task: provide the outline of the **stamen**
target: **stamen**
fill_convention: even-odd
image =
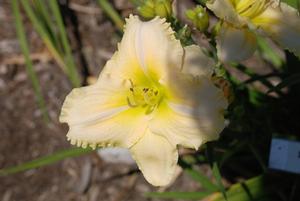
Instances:
[[[152,112],[159,104],[161,100],[162,96],[162,93],[160,93],[160,89],[159,89],[155,86],[148,87],[143,87],[134,85],[134,84],[130,79],[131,86],[129,89],[129,94],[127,98],[127,102],[130,107],[138,107],[140,106],[146,109],[146,114],[148,114]]]

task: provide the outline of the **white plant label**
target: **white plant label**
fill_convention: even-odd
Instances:
[[[300,142],[287,140],[283,139],[273,138],[272,140],[270,153],[269,160],[269,168],[279,170],[295,173],[300,173]]]

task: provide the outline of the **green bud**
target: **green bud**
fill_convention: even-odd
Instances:
[[[146,6],[141,6],[137,8],[137,9],[141,16],[143,16],[145,18],[149,19],[154,17],[155,15],[154,9]]]
[[[216,25],[213,27],[212,32],[212,36],[214,37],[218,35],[221,29],[222,23],[220,20],[217,24],[216,22]]]
[[[189,45],[193,44],[193,42],[191,36],[191,32],[190,28],[186,25],[185,26],[178,30],[175,34],[177,39],[179,39],[181,41],[182,45],[186,46]]]
[[[207,12],[206,13],[206,9],[199,5],[194,9],[185,11],[187,12],[186,13],[187,18],[191,20],[196,28],[200,31],[206,31],[209,25],[209,16]]]
[[[163,18],[170,18],[172,14],[172,0],[146,0],[142,2],[137,9],[140,15],[147,19],[150,19],[156,17],[154,16],[159,16]]]
[[[163,18],[167,18],[167,19],[171,17],[172,13],[172,4],[171,0],[156,0],[155,3],[155,11],[156,15],[157,15]]]

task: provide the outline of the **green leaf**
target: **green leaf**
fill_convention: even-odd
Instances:
[[[76,70],[76,69],[71,52],[64,28],[57,4],[57,1],[45,1],[37,3],[39,1],[34,1],[35,8],[31,5],[30,1],[20,1],[24,9],[26,14],[32,23],[33,26],[42,39],[45,44],[52,55],[59,65],[67,75],[74,87],[80,86],[80,80],[79,75]],[[54,18],[58,25],[54,23],[53,24],[51,20],[41,16],[48,15],[52,14],[44,9],[47,9],[42,6],[45,2],[51,3],[52,13],[54,16]],[[57,25],[58,27],[59,35],[52,33],[53,30],[57,30]],[[59,45],[63,46],[65,51],[63,53]],[[58,41],[62,41],[62,44],[58,44],[57,45]]]
[[[300,74],[297,74],[293,75],[285,79],[280,83],[274,87],[269,90],[268,93],[270,93],[274,91],[278,91],[286,87],[287,87],[300,83]]]
[[[212,182],[212,181],[199,171],[197,171],[191,168],[187,168],[183,170],[192,178],[196,181],[200,183],[202,187],[209,191],[210,192],[215,192],[219,190],[219,187]]]
[[[30,52],[26,38],[26,34],[23,26],[22,19],[20,13],[20,8],[18,0],[13,0],[12,2],[12,6],[13,14],[15,19],[16,29],[17,34],[20,44],[21,49],[23,53],[25,59],[26,69],[28,76],[31,81],[37,101],[38,105],[42,112],[44,120],[47,122],[49,119],[44,98],[43,98],[38,78],[34,70],[32,62],[30,58]]]
[[[286,3],[291,6],[299,10],[300,2],[299,0],[280,0],[285,3]]]
[[[103,10],[107,15],[115,24],[119,30],[120,31],[122,32],[123,31],[124,23],[123,19],[122,19],[118,13],[107,0],[97,0],[98,3]]]
[[[264,176],[258,176],[248,180],[245,182],[232,185],[228,191],[226,192],[228,200],[233,201],[253,201],[260,200],[270,193],[267,184],[264,184]],[[224,198],[221,193],[219,193],[215,195],[211,201],[224,201]]]
[[[48,10],[47,4],[43,1],[45,0],[33,0],[34,10],[40,21],[44,26],[52,40],[52,42],[57,49],[59,49],[59,46],[58,39],[55,33],[54,28],[55,28],[54,23],[50,14]]]
[[[16,166],[2,169],[0,169],[0,174],[1,176],[11,174],[17,173],[23,171],[32,169],[40,167],[54,163],[70,157],[74,157],[82,155],[90,152],[93,151],[92,149],[88,148],[87,149],[79,148],[75,147],[77,148],[72,148],[65,150],[57,152],[48,156],[42,157]],[[13,0],[16,1],[18,0]]]
[[[271,63],[276,67],[278,68],[281,67],[284,62],[283,60],[278,54],[270,45],[266,40],[265,38],[258,36],[257,35],[257,40],[259,48],[259,50],[264,58]]]
[[[80,86],[80,80],[77,70],[76,72],[76,67],[67,36],[67,35],[60,11],[57,1],[48,1],[50,8],[53,14],[55,20],[57,24],[59,32],[59,35],[61,39],[66,59],[66,63],[68,68],[68,74],[72,82],[73,86],[78,87]]]
[[[170,199],[180,199],[193,200],[197,200],[202,199],[206,197],[212,193],[210,192],[151,192],[144,195],[147,197],[155,198]]]
[[[42,39],[45,44],[50,52],[57,62],[62,68],[66,73],[67,69],[67,68],[62,57],[63,57],[62,54],[53,43],[51,36],[44,24],[34,11],[32,7],[31,6],[29,1],[19,1],[21,2],[26,14],[30,20],[33,26]]]
[[[218,185],[219,189],[222,193],[225,200],[227,201],[227,197],[224,185],[223,184],[222,179],[219,168],[217,162],[213,162],[213,166],[212,168],[213,174],[215,178]]]

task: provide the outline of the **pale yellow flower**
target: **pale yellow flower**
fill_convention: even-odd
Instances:
[[[241,61],[251,56],[254,52],[257,46],[255,34],[259,34],[266,35],[270,37],[284,48],[286,48],[295,53],[295,55],[300,56],[300,18],[297,12],[297,10],[284,3],[282,3],[278,0],[211,0],[206,5],[211,10],[220,18],[224,21],[219,34],[219,40],[217,41],[218,55],[222,61]]]
[[[221,90],[214,86],[211,80],[214,63],[211,59],[205,56],[200,48],[194,45],[183,48],[178,40],[174,38],[174,33],[168,24],[163,19],[157,18],[147,22],[142,22],[135,16],[130,16],[127,20],[124,37],[118,46],[118,50],[107,63],[95,84],[85,87],[74,89],[67,97],[63,105],[60,120],[69,124],[69,131],[67,135],[72,144],[84,147],[90,146],[94,148],[98,146],[102,147],[113,146],[128,148],[148,182],[157,186],[161,186],[169,184],[173,177],[178,158],[177,146],[181,145],[185,147],[197,149],[200,145],[208,141],[217,139],[224,126],[223,112],[227,106],[227,102]]]

